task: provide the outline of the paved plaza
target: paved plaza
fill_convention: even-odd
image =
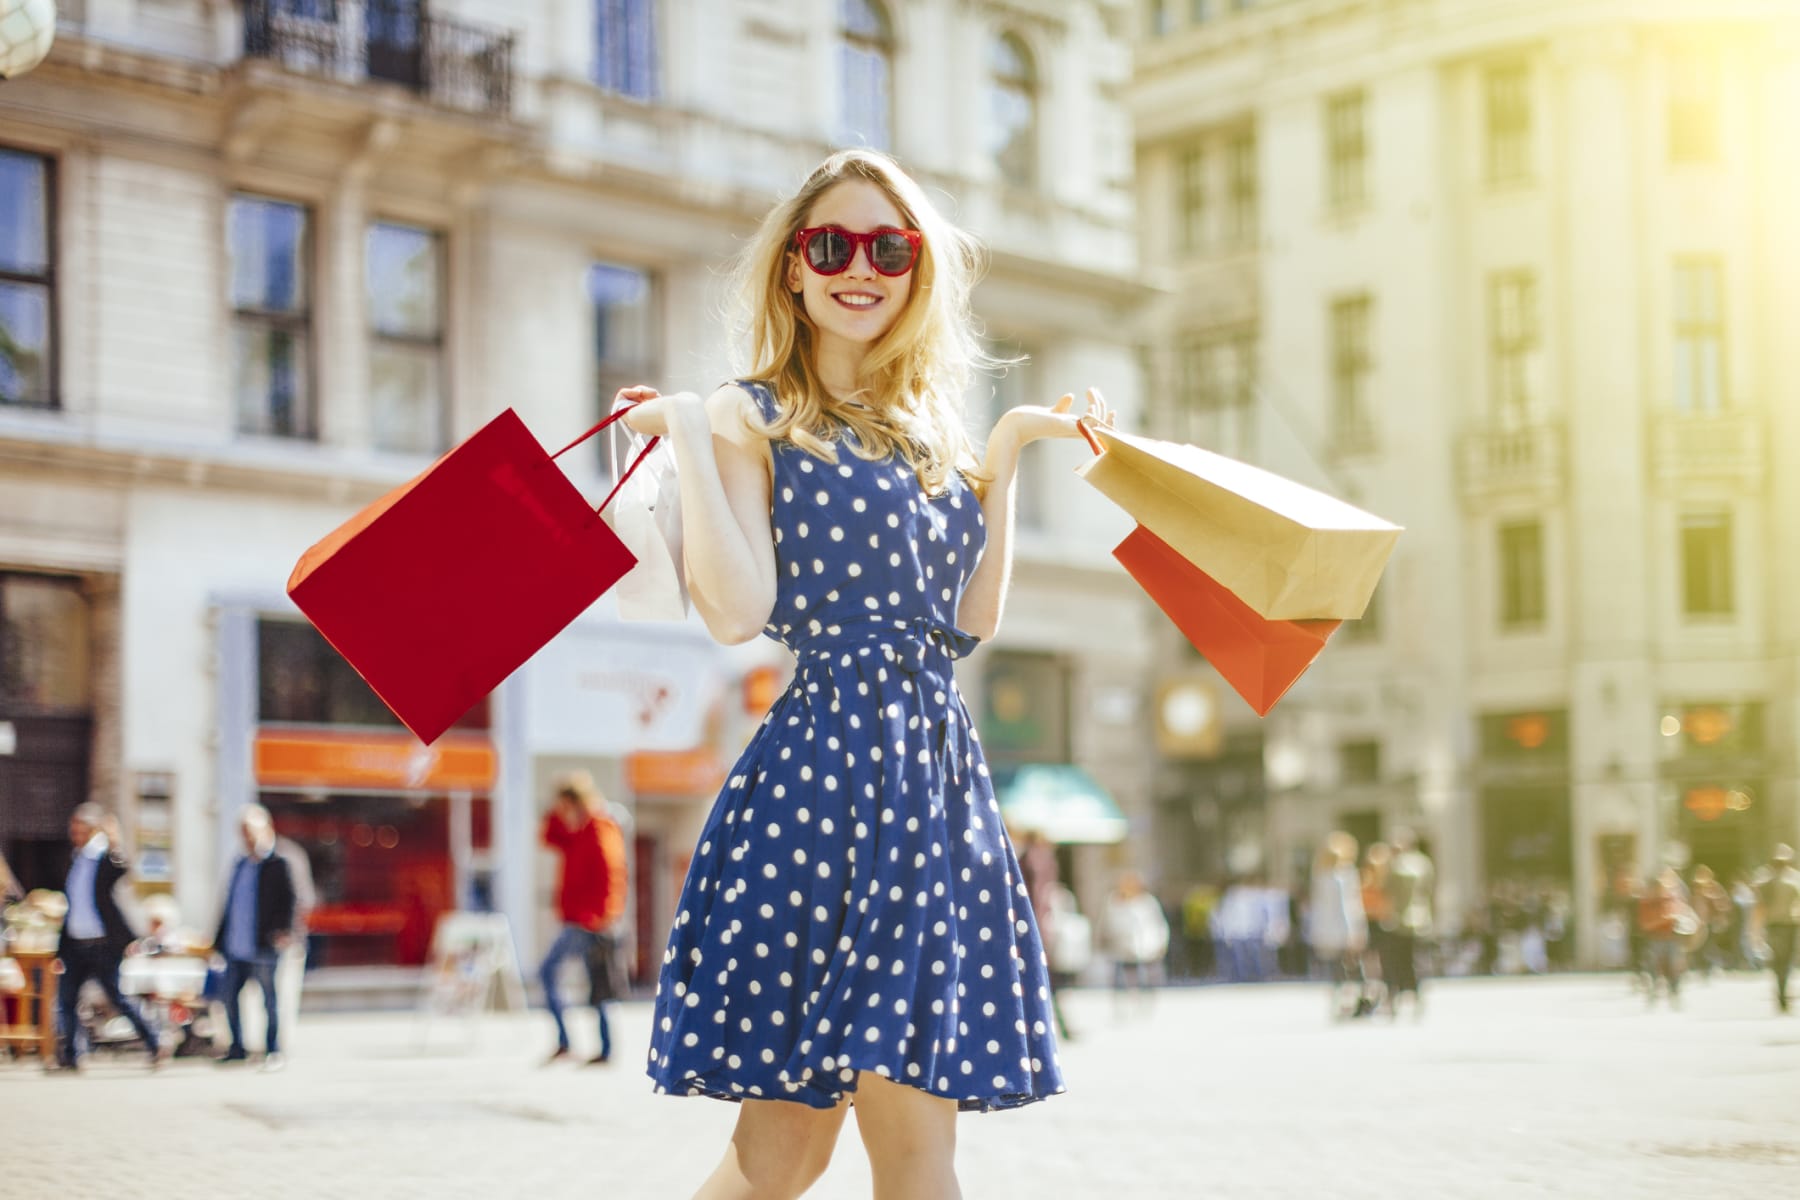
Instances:
[[[1120,1021],[1105,992],[1074,993],[1068,1007],[1080,1037],[1064,1051],[1071,1094],[1020,1111],[962,1118],[959,1163],[969,1199],[1041,1197],[1573,1197],[1800,1198],[1800,1017],[1774,1017],[1765,976],[1692,981],[1681,1012],[1647,1008],[1617,975],[1547,979],[1439,981],[1429,986],[1425,1021],[1328,1023],[1323,987],[1280,985],[1163,991],[1148,1015]],[[536,1013],[423,1025],[411,1015],[307,1016],[286,1071],[272,1074],[182,1059],[151,1075],[138,1057],[96,1060],[81,1076],[42,1076],[34,1065],[0,1065],[7,1152],[0,1195],[21,1200],[57,1197],[685,1197],[717,1158],[736,1110],[714,1100],[653,1097],[635,1065],[542,1067],[549,1019]],[[852,1120],[817,1197],[866,1197],[869,1181]],[[623,1006],[620,1062],[634,1064],[646,1046],[647,1005]]]

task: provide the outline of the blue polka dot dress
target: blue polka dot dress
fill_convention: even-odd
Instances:
[[[958,476],[941,496],[928,497],[904,460],[866,461],[841,444],[834,465],[782,440],[773,444],[772,520],[780,584],[768,631],[796,654],[795,676],[737,762],[706,822],[684,886],[660,974],[647,1070],[660,1093],[791,1100],[822,1108],[837,1104],[865,1070],[955,1100],[965,1111],[1015,1107],[1064,1090],[1053,1038],[1044,952],[970,717],[953,679],[952,663],[977,643],[953,625],[957,606],[985,544],[978,499]],[[744,382],[767,418],[775,412],[769,389]]]

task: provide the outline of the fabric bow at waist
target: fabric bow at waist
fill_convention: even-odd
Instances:
[[[870,617],[865,619],[836,623],[794,645],[797,657],[811,660],[822,659],[868,647],[879,647],[887,651],[890,660],[907,672],[915,674],[925,669],[933,658],[958,659],[968,656],[979,645],[980,639],[955,627],[924,617],[905,619]]]

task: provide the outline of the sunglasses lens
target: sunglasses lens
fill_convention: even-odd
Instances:
[[[851,248],[849,240],[836,230],[822,230],[811,237],[806,243],[805,252],[810,266],[819,273],[834,274],[843,271],[850,260]]]
[[[912,267],[915,252],[909,240],[901,234],[893,232],[883,232],[873,240],[871,251],[872,262],[876,269],[885,274],[894,275],[903,273]]]

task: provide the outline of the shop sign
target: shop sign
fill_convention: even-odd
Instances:
[[[648,751],[631,754],[626,761],[627,781],[636,796],[679,796],[708,795],[716,793],[725,780],[726,769],[716,752],[709,745],[690,750],[666,752]]]
[[[527,743],[534,753],[619,756],[639,751],[687,750],[704,740],[706,716],[727,681],[723,657],[710,640],[643,626],[613,624],[570,626],[532,659],[525,670]]]
[[[419,791],[486,791],[494,785],[496,752],[485,737],[449,734],[427,747],[409,733],[294,731],[264,728],[256,734],[253,757],[256,781],[261,787],[322,789],[340,791],[367,789]]]

